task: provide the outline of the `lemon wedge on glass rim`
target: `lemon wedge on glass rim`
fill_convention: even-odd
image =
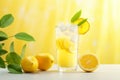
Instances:
[[[89,31],[90,27],[90,25],[88,21],[86,20],[88,19],[80,18],[78,19],[72,23],[78,25],[78,34],[81,35],[79,34],[83,35]]]

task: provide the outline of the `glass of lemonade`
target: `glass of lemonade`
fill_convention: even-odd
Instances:
[[[57,62],[59,71],[65,72],[74,71],[77,69],[77,49],[78,45],[77,47],[78,43],[78,32],[77,27],[78,29],[77,25],[69,24],[61,24],[63,23],[59,24],[56,28],[56,39],[57,55]]]

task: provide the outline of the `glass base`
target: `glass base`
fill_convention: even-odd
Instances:
[[[58,67],[58,70],[61,72],[73,72],[77,71],[77,66],[73,67]]]

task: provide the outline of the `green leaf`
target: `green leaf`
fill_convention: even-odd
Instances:
[[[81,10],[79,11],[71,18],[71,22],[73,22],[77,20],[81,15]]]
[[[20,65],[21,61],[21,57],[16,53],[15,52],[11,52],[6,56],[6,60],[8,64],[16,64]]]
[[[19,32],[21,33],[17,33],[15,36],[15,38],[22,40],[29,41],[35,41],[35,39],[30,35],[24,32]]]
[[[8,36],[5,32],[1,31],[0,32],[0,41],[3,41],[7,39],[8,37]]]
[[[0,27],[1,25],[1,19],[0,21]]]
[[[10,52],[15,52],[14,47],[14,42],[11,42],[10,47]]]
[[[21,54],[21,58],[23,58],[25,53],[26,45],[27,44],[25,44],[22,49]]]
[[[86,19],[85,19],[79,23],[78,22],[78,26],[82,25],[84,23],[88,20]]]
[[[13,64],[9,64],[7,67],[9,72],[12,73],[17,74],[21,74],[22,73],[22,69],[20,65]]]
[[[0,43],[0,49],[2,49],[4,45],[4,43]]]
[[[12,14],[8,14],[6,15],[5,15],[1,18],[0,23],[0,28],[4,28],[8,26],[14,21],[14,16],[13,18]]]
[[[7,50],[1,49],[0,50],[0,56],[1,56],[7,53]]]
[[[4,60],[0,57],[0,68],[5,68],[6,67],[5,64]]]

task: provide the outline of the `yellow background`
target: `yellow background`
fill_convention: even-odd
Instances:
[[[120,21],[119,23],[120,17],[120,7],[119,9],[120,0],[0,0],[0,17],[1,17],[5,14],[9,13],[13,14],[15,18],[14,23],[7,28],[3,29],[0,28],[0,30],[3,30],[11,36],[18,32],[26,32],[30,34],[35,37],[36,41],[28,43],[26,54],[26,56],[29,55],[34,55],[40,53],[48,52],[56,56],[55,36],[55,27],[58,23],[63,22],[69,22],[74,13],[81,9],[82,11],[82,17],[87,18],[90,23],[91,27],[88,33],[84,35],[80,35],[79,38],[80,38],[79,45],[79,54],[89,53],[93,53],[97,54],[99,58],[101,63],[120,63]],[[11,41],[15,41],[15,49],[19,54],[20,52],[22,47],[26,42],[21,41],[14,38],[10,38],[8,41],[4,41],[6,42],[5,48],[8,49]]]

